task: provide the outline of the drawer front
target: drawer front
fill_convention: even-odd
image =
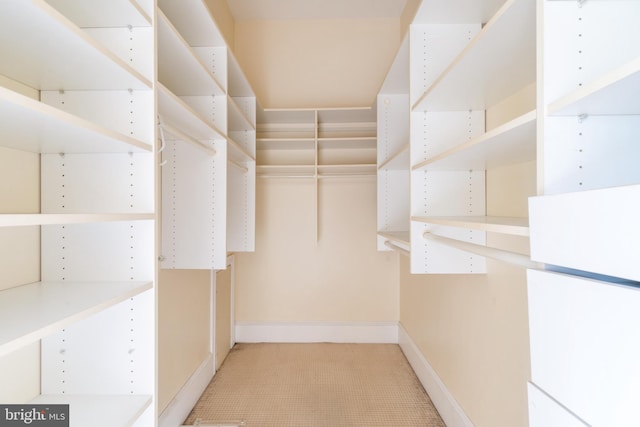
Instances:
[[[599,426],[640,426],[640,327],[640,289],[552,272],[528,270],[528,279],[531,359],[532,382],[544,390],[590,425]]]

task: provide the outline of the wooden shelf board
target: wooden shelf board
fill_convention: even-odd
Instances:
[[[200,0],[182,0],[178,2],[171,0],[158,0],[158,5],[161,10],[177,29],[190,46],[197,47],[214,46],[225,47],[226,43],[222,34],[217,27],[211,14],[204,1]]]
[[[549,105],[547,109],[549,115],[555,115],[559,116],[588,114],[597,115],[640,115],[640,98],[637,91],[640,86],[640,57],[630,62],[589,83]]]
[[[535,2],[524,0],[508,0],[502,7],[434,82],[413,106],[412,111],[441,111],[482,110],[492,106],[535,81],[536,66],[535,35]]]
[[[39,153],[91,153],[122,152],[148,152],[152,150],[152,146],[144,142],[102,127],[94,123],[4,88],[0,87],[0,113],[3,119],[3,124],[0,130],[0,146]]]
[[[378,231],[377,234],[381,237],[390,241],[398,243],[404,245],[410,246],[410,231]]]
[[[158,77],[160,82],[178,96],[209,96],[222,95],[226,92],[213,75],[203,64],[199,58],[164,14],[159,10],[158,15]]]
[[[536,159],[536,111],[531,111],[488,132],[416,165],[411,170],[484,170],[494,167],[531,161]]]
[[[135,221],[156,219],[154,214],[136,214],[134,213],[130,214],[126,213],[120,214],[91,214],[88,213],[84,214],[0,214],[0,227],[30,226],[51,225],[76,224],[106,222]]]
[[[132,26],[133,27],[147,27],[151,26],[151,19],[147,14],[135,1],[129,0],[110,0],[106,8],[104,0],[84,0],[80,2],[76,0],[46,0],[46,1],[80,27],[87,28],[122,27]]]
[[[100,44],[43,0],[15,2],[0,2],[0,14],[3,18],[3,24],[0,28],[0,55],[3,59],[0,63],[0,74],[39,90],[150,90],[153,85],[150,81],[109,50]]]
[[[410,147],[408,143],[403,145],[400,149],[385,161],[378,166],[378,170],[409,170],[410,166],[410,157],[409,159]]]
[[[428,224],[437,225],[499,233],[523,236],[529,236],[528,218],[480,216],[459,216],[457,217],[412,217],[411,220]]]
[[[126,427],[134,425],[136,421],[152,403],[152,396],[148,395],[41,395],[30,401],[30,403],[36,405],[59,404],[68,404],[70,415],[69,423],[70,427],[82,427],[86,426],[99,427]]]
[[[158,82],[158,108],[162,121],[178,129],[193,138],[199,141],[221,140],[226,139],[223,133],[205,120],[181,99],[174,94],[162,84]]]
[[[59,330],[71,324],[152,288],[153,282],[36,282],[0,291],[0,357]]]

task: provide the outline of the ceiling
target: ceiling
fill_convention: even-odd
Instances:
[[[300,19],[348,19],[371,18],[399,18],[407,0],[227,0],[232,14],[237,21],[248,20],[277,20]]]

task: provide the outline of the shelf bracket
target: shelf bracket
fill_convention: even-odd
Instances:
[[[508,263],[530,269],[543,269],[542,264],[531,260],[529,256],[514,252],[475,244],[436,235],[427,231],[423,235],[424,239],[437,242],[451,247],[485,257]]]

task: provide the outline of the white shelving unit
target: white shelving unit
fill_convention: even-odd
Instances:
[[[258,119],[258,169],[260,177],[301,178],[326,178],[350,175],[358,176],[375,174],[376,138],[375,109],[367,108],[303,109],[273,109],[261,110]]]
[[[537,112],[532,110],[490,129],[485,129],[485,111],[526,89],[536,81],[536,2],[526,0],[488,1],[457,1],[426,0],[421,5],[378,96],[378,248],[387,251],[388,232],[410,232],[411,273],[485,273],[485,250],[464,250],[469,244],[485,247],[485,232],[528,236],[527,218],[487,217],[485,205],[485,170],[537,160],[536,140]],[[441,238],[424,238],[425,233]]]
[[[40,154],[40,212],[9,212],[0,214],[1,228],[39,228],[41,241],[31,249],[40,253],[40,281],[20,284],[1,291],[0,354],[5,355],[40,340],[41,353],[41,394],[34,403],[70,403],[72,415],[100,407],[114,407],[114,400],[128,409],[126,418],[112,417],[109,426],[153,425],[156,416],[154,408],[155,392],[155,167],[154,140],[154,6],[152,1],[76,2],[62,0],[7,2],[0,4],[0,74],[17,86],[29,88],[34,98],[0,87],[0,146],[14,150]],[[82,418],[72,420],[72,425],[82,425]]]
[[[531,416],[531,427],[543,426],[552,413],[568,419],[572,416],[585,425],[634,425],[640,422],[640,415],[632,402],[638,393],[635,356],[639,350],[633,345],[640,337],[631,325],[635,323],[638,275],[634,256],[638,251],[637,217],[639,213],[638,195],[640,176],[636,160],[640,155],[637,138],[640,127],[640,104],[637,99],[640,56],[640,30],[636,24],[640,9],[639,1],[608,1],[576,2],[544,0],[540,2],[543,45],[538,58],[545,85],[538,90],[538,109],[543,132],[538,134],[541,157],[539,164],[539,193],[529,203],[532,259],[546,264],[546,272],[530,271],[528,277],[531,344],[532,386],[553,397],[560,409],[538,410]],[[597,379],[592,376],[593,371],[607,374]],[[535,402],[536,394],[530,393],[530,402]]]
[[[160,9],[158,30],[159,106],[160,128],[164,140],[162,178],[163,208],[162,268],[215,269],[226,269],[227,252],[254,250],[255,243],[256,103],[253,92],[204,3],[200,0],[181,2],[162,0],[157,3]]]

